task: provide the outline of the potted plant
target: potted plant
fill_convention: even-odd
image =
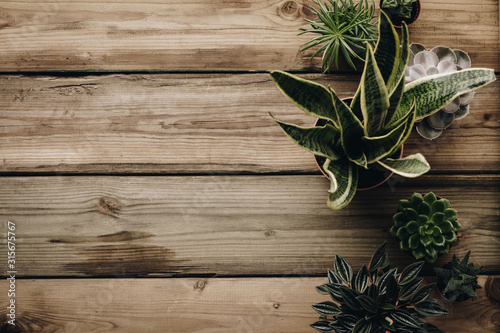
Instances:
[[[410,56],[405,75],[405,81],[407,84],[420,78],[425,76],[449,72],[456,72],[464,69],[471,68],[471,60],[468,54],[462,50],[454,49],[444,46],[437,46],[429,50],[420,44],[410,44]],[[461,95],[456,98],[437,112],[423,119],[416,124],[416,131],[423,137],[431,140],[436,138],[456,120],[464,118],[469,112],[469,104],[472,100],[475,92],[471,91]]]
[[[474,290],[482,287],[477,284],[477,274],[484,268],[481,266],[468,263],[471,251],[468,251],[462,260],[459,260],[454,254],[452,261],[447,263],[441,268],[434,268],[437,275],[437,283],[438,289],[442,296],[450,303],[465,301],[470,298],[478,299],[478,297]]]
[[[409,56],[408,35],[407,26],[403,23],[401,48],[398,35],[386,15],[381,11],[378,25],[379,35],[375,51],[371,46],[367,45],[364,69],[358,89],[350,105],[344,103],[333,90],[282,71],[271,71],[272,80],[286,96],[307,114],[330,121],[327,125],[305,128],[282,122],[273,117],[277,123],[294,142],[312,153],[326,158],[323,168],[330,178],[330,187],[327,204],[331,209],[340,209],[348,205],[355,193],[358,183],[358,170],[379,168],[406,177],[417,177],[427,172],[431,167],[420,153],[401,158],[393,158],[389,157],[399,150],[408,137],[416,120],[424,118],[436,112],[461,94],[478,88],[495,80],[494,70],[488,69],[471,69],[422,78],[405,86],[404,75]]]
[[[410,25],[416,21],[419,15],[420,11],[420,0],[380,0],[380,7],[389,17],[392,23],[397,27],[401,27],[404,21],[407,25]]]
[[[434,262],[439,255],[448,253],[450,246],[456,242],[457,238],[456,232],[462,227],[457,220],[457,211],[451,208],[449,201],[443,198],[437,198],[434,193],[430,192],[423,196],[419,193],[414,193],[409,200],[400,200],[398,210],[393,219],[394,224],[391,228],[390,232],[396,238],[401,249],[409,253],[417,259],[424,259],[430,263]]]
[[[373,2],[370,6],[367,0],[354,4],[352,0],[329,0],[329,3],[325,3],[318,0],[313,0],[317,7],[310,6],[311,11],[319,18],[315,20],[303,19],[311,25],[311,28],[301,28],[299,35],[310,33],[318,34],[319,35],[309,40],[300,51],[304,51],[313,47],[320,46],[311,56],[310,61],[322,51],[322,72],[327,72],[331,70],[334,65],[338,70],[339,66],[339,53],[341,53],[349,66],[356,70],[353,59],[364,61],[363,55],[366,49],[365,43],[372,43],[376,41],[377,27],[375,20],[375,6]]]
[[[320,320],[310,325],[320,332],[335,332],[339,333],[350,332],[356,333],[365,332],[444,332],[431,324],[422,322],[419,318],[434,317],[448,314],[447,310],[434,299],[428,297],[435,288],[435,283],[420,288],[423,279],[417,277],[423,266],[423,262],[416,262],[405,268],[400,274],[396,268],[391,269],[388,257],[385,250],[386,245],[385,241],[374,253],[368,266],[364,264],[354,278],[351,266],[340,256],[336,254],[334,264],[334,271],[328,270],[328,282],[316,288],[319,293],[330,295],[332,301],[326,301],[313,305],[313,309],[320,314]]]

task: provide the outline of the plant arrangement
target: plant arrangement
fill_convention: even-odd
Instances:
[[[471,60],[467,53],[459,49],[454,50],[448,47],[442,46],[438,46],[428,50],[422,44],[411,44],[409,62],[406,69],[405,82],[409,83],[422,77],[442,73],[457,72],[471,67]],[[417,123],[416,128],[418,133],[423,137],[431,140],[437,138],[443,131],[451,125],[454,120],[461,119],[465,117],[469,112],[469,104],[472,100],[474,96],[474,92],[470,91],[457,97],[450,103],[446,105],[437,112]]]
[[[481,266],[468,263],[471,251],[468,252],[461,261],[454,254],[452,261],[447,263],[441,268],[434,268],[437,275],[437,282],[438,288],[443,296],[451,303],[464,301],[470,298],[478,299],[478,297],[474,290],[482,287],[477,284],[477,274],[484,268]]]
[[[423,279],[417,277],[423,266],[423,262],[416,262],[405,268],[400,274],[396,268],[391,269],[384,242],[374,253],[368,266],[363,265],[355,278],[350,265],[339,255],[335,255],[334,270],[328,270],[328,283],[317,287],[317,291],[322,294],[328,294],[333,301],[323,302],[313,305],[313,309],[320,314],[320,320],[310,325],[320,332],[355,333],[415,332],[443,332],[433,325],[423,322],[418,318],[435,317],[448,314],[447,310],[434,299],[428,297],[434,289],[435,283],[420,288]]]
[[[402,158],[389,158],[393,153],[399,150],[408,137],[415,122],[436,112],[462,94],[478,88],[495,80],[494,70],[488,69],[471,69],[425,77],[405,85],[404,75],[409,56],[408,31],[404,22],[402,32],[402,46],[394,27],[386,15],[381,11],[378,25],[379,35],[375,50],[368,44],[365,59],[365,65],[360,84],[350,105],[345,104],[332,89],[281,71],[270,72],[272,79],[283,93],[300,108],[309,115],[328,120],[330,124],[306,128],[282,122],[273,117],[278,124],[295,143],[314,154],[327,158],[322,168],[330,177],[330,187],[327,204],[332,209],[338,210],[348,205],[354,196],[358,183],[358,170],[376,168],[407,177],[417,177],[427,172],[430,168],[424,157],[419,153]]]
[[[420,4],[419,0],[381,0],[380,6],[382,10],[388,14],[391,20],[395,25],[400,26],[402,22],[409,24],[413,23],[417,18],[419,14],[420,8]]]
[[[457,215],[457,211],[451,208],[448,199],[437,198],[434,193],[430,192],[423,196],[418,193],[414,193],[409,200],[400,200],[398,210],[393,219],[394,224],[391,228],[391,234],[397,239],[401,249],[410,253],[417,259],[425,259],[428,263],[433,263],[439,255],[448,253],[450,246],[457,241],[457,237],[456,233],[461,227],[460,223],[456,220]]]
[[[338,62],[340,52],[349,65],[356,70],[356,67],[352,58],[365,61],[360,55],[364,55],[366,47],[364,43],[371,43],[376,40],[377,26],[374,20],[376,18],[375,11],[375,3],[369,5],[367,0],[354,4],[352,0],[329,0],[329,4],[317,0],[313,0],[317,7],[310,6],[312,12],[319,18],[315,20],[304,19],[311,25],[311,28],[301,28],[302,32],[298,34],[312,33],[320,35],[309,40],[300,51],[304,51],[315,46],[321,45],[314,53],[310,59],[311,60],[322,51],[322,71],[327,72],[331,70],[334,64],[337,69],[339,68]]]

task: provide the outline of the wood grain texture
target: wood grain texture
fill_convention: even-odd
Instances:
[[[141,70],[261,70],[279,69],[290,70],[312,69],[319,70],[319,59],[309,64],[309,58],[313,51],[303,52],[298,51],[311,36],[297,36],[300,27],[306,27],[303,18],[314,18],[305,4],[311,2],[304,0],[215,0],[200,2],[190,2],[171,0],[167,2],[143,1],[116,1],[103,3],[95,0],[82,3],[54,1],[48,2],[39,0],[27,2],[14,0],[2,2],[0,6],[0,44],[2,45],[0,71],[37,71],[110,70],[114,71]],[[422,5],[420,18],[411,28],[411,40],[428,46],[445,45],[470,52],[474,66],[499,69],[499,57],[498,0],[457,1],[427,0]]]
[[[70,78],[45,76],[0,76],[0,172],[111,173],[237,173],[318,172],[311,154],[291,142],[269,116],[270,111],[281,120],[311,127],[315,119],[306,115],[289,101],[272,83],[268,74],[170,74],[166,75],[111,75],[74,77]],[[479,90],[471,104],[471,114],[464,119],[457,121],[437,140],[429,141],[421,138],[414,132],[405,146],[406,154],[421,152],[427,157],[434,173],[474,173],[497,172],[500,161],[500,137],[499,114],[500,79]],[[360,77],[353,75],[327,75],[310,74],[301,76],[331,86],[343,97],[353,96]]]
[[[423,176],[414,180],[393,179],[386,186],[370,191],[358,192],[350,206],[340,211],[332,211],[325,205],[329,183],[323,176],[234,176],[172,177],[12,177],[0,179],[0,221],[15,221],[17,233],[17,275],[24,277],[49,276],[127,277],[138,276],[172,276],[198,274],[208,276],[314,275],[323,273],[332,265],[334,253],[340,253],[357,269],[367,262],[378,245],[387,239],[391,261],[398,266],[406,265],[413,260],[401,251],[388,232],[399,199],[409,197],[414,191],[425,192],[432,191],[448,199],[458,211],[462,236],[449,254],[440,258],[435,265],[450,261],[452,252],[462,257],[470,249],[475,262],[484,266],[487,274],[500,271],[499,251],[500,223],[498,208],[500,204],[500,176]],[[0,263],[2,276],[7,271],[5,262]],[[1,244],[0,251],[7,252],[6,244]],[[6,231],[6,223],[0,226],[2,233]],[[429,265],[425,273],[432,272]]]
[[[10,330],[3,319],[1,332],[52,332],[79,333],[102,332],[170,332],[174,333],[189,332],[258,332],[265,333],[288,332],[315,332],[308,326],[319,318],[310,305],[330,299],[329,297],[317,294],[314,287],[325,282],[326,277],[304,278],[228,278],[206,279],[186,278],[176,279],[82,279],[20,280],[16,281],[17,330]],[[445,306],[450,310],[450,315],[428,319],[433,324],[448,332],[470,333],[474,332],[495,333],[500,330],[500,276],[480,276],[479,283],[483,288],[478,290],[479,299]],[[6,313],[6,299],[2,297],[0,315],[4,320]],[[0,283],[0,293],[7,294],[7,283]]]

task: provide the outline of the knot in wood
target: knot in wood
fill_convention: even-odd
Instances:
[[[288,1],[283,2],[281,6],[281,11],[284,15],[288,16],[293,15],[296,13],[297,13],[299,6],[296,2],[292,0],[288,0]]]

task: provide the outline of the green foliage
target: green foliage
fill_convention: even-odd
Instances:
[[[398,16],[402,18],[411,18],[412,6],[413,3],[417,1],[418,0],[383,0],[381,7],[386,9],[389,8],[399,8]]]
[[[441,292],[449,301],[451,303],[458,301],[463,301],[472,298],[476,299],[478,297],[475,290],[482,287],[477,284],[477,274],[484,268],[481,266],[477,266],[472,263],[468,263],[471,251],[468,252],[461,261],[454,255],[452,261],[446,264],[441,268],[433,268],[437,274],[437,282]]]
[[[404,84],[404,72],[409,58],[408,29],[403,22],[402,42],[385,13],[381,12],[378,25],[379,35],[375,49],[371,45],[367,45],[365,66],[357,92],[349,105],[339,98],[333,89],[318,84],[281,71],[272,71],[271,77],[280,90],[296,105],[308,114],[331,122],[324,126],[305,128],[275,120],[287,135],[297,144],[312,153],[327,158],[322,168],[329,177],[331,182],[327,204],[331,208],[336,210],[347,206],[352,199],[357,189],[359,168],[368,169],[373,167],[395,173],[404,177],[417,177],[427,172],[431,168],[421,153],[398,159],[394,159],[390,157],[399,150],[410,134],[415,121],[436,112],[460,94],[476,89],[496,79],[493,70],[488,69],[474,69],[460,72],[462,76],[456,77],[457,73],[441,74],[412,82],[407,88]]]
[[[329,4],[317,0],[313,0],[317,7],[310,7],[312,11],[318,18],[318,20],[314,20],[305,19],[311,26],[311,28],[301,28],[302,32],[298,35],[312,33],[320,35],[310,39],[304,46],[301,51],[320,45],[320,47],[312,54],[311,60],[322,51],[322,71],[326,72],[330,71],[334,64],[337,69],[338,65],[339,52],[343,55],[345,59],[352,68],[357,69],[351,58],[353,58],[365,61],[360,55],[364,54],[366,48],[365,43],[374,43],[377,32],[375,18],[375,6],[372,0],[372,4],[368,6],[368,0],[362,0],[358,3],[354,4],[352,0],[329,0]]]
[[[332,300],[319,303],[312,306],[315,311],[319,313],[320,320],[310,325],[319,332],[356,333],[411,332],[419,333],[432,332],[443,332],[434,326],[423,322],[418,318],[435,317],[448,314],[448,311],[435,300],[428,297],[434,289],[435,283],[420,288],[423,279],[417,277],[423,266],[423,262],[417,262],[406,267],[400,274],[396,268],[391,269],[384,242],[374,253],[368,266],[364,264],[359,272],[354,276],[350,265],[340,256],[336,255],[334,263],[334,271],[328,270],[328,282],[316,288],[319,293],[329,295]]]
[[[431,191],[424,196],[418,193],[414,193],[409,200],[400,200],[398,210],[393,219],[394,224],[391,229],[392,235],[397,239],[402,250],[410,252],[417,259],[424,259],[428,262],[432,263],[437,259],[438,255],[448,253],[450,246],[456,242],[457,238],[456,233],[460,228],[460,223],[456,220],[457,216],[457,211],[451,208],[448,200],[444,199],[438,199]]]

